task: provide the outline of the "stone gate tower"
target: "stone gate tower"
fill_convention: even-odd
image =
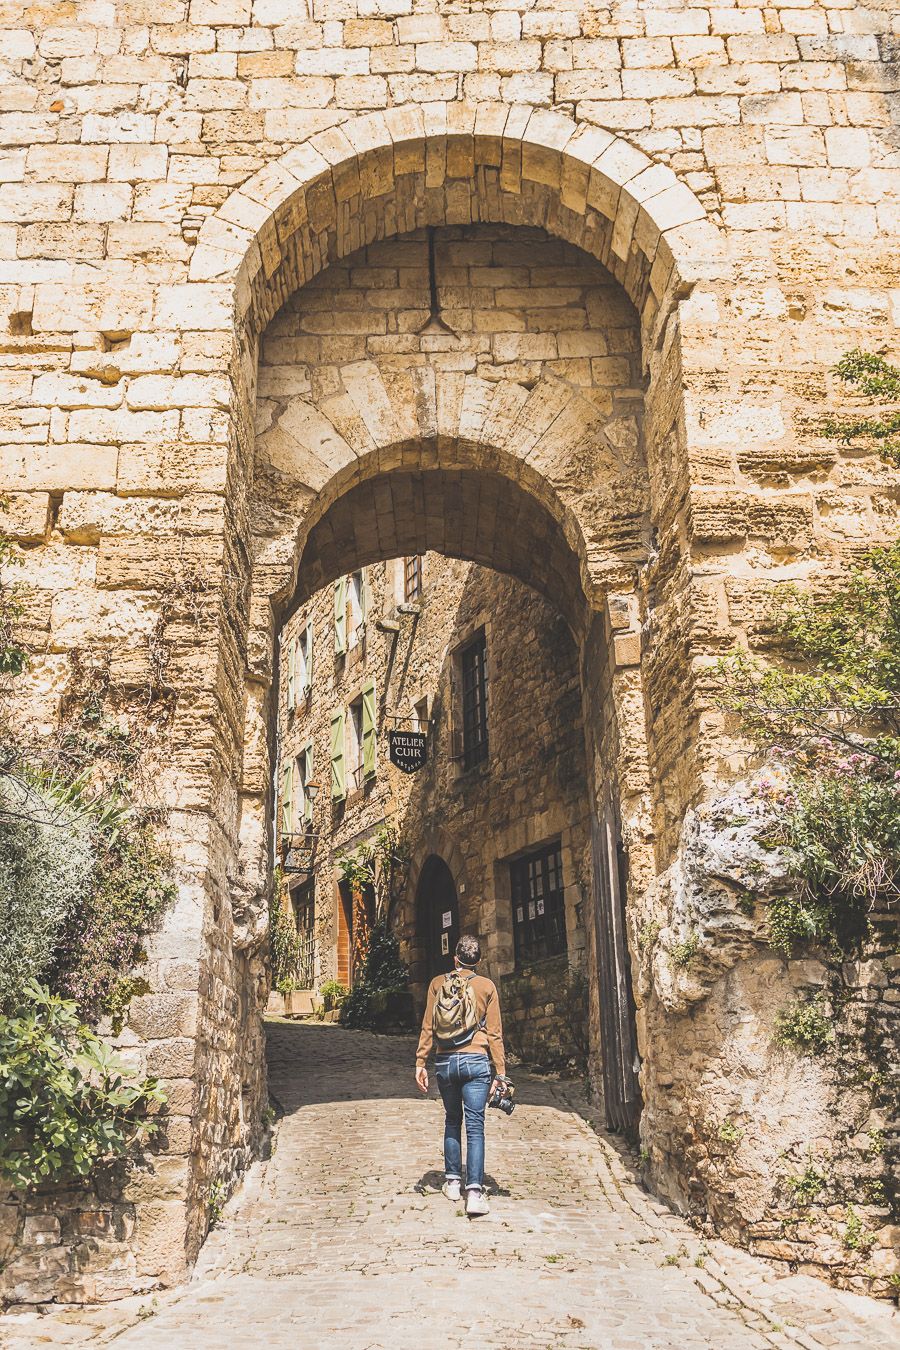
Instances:
[[[579,641],[595,839],[594,1053],[610,1104],[641,1123],[653,1185],[677,1204],[701,1209],[730,1237],[870,1287],[859,1263],[831,1261],[825,1236],[776,1242],[771,1157],[806,1132],[841,1141],[849,1123],[823,1071],[786,1074],[767,1054],[773,1009],[816,971],[775,956],[697,855],[696,812],[722,796],[743,763],[708,695],[703,672],[734,641],[764,642],[763,597],[772,578],[812,582],[864,547],[897,534],[896,480],[878,460],[843,453],[815,430],[838,356],[854,346],[900,356],[896,120],[900,65],[889,10],[844,0],[597,4],[573,0],[64,0],[6,9],[0,199],[5,412],[0,460],[7,530],[22,544],[34,659],[17,692],[19,717],[40,728],[54,723],[75,649],[102,648],[123,688],[144,679],[153,642],[163,640],[174,702],[170,754],[160,772],[180,894],[150,952],[149,991],[132,1001],[125,1042],[169,1087],[168,1149],[107,1208],[116,1221],[90,1251],[64,1246],[49,1286],[74,1299],[174,1281],[197,1255],[212,1185],[230,1185],[257,1145],[264,1099],[260,1020],[267,891],[275,632],[295,597],[371,560],[436,548],[514,573],[554,598]],[[453,279],[441,301],[461,311],[454,342],[395,342],[428,319],[427,295],[367,289],[356,332],[328,345],[327,323],[287,335],[274,386],[278,428],[256,417],[259,338],[301,288],[336,285],[358,249],[418,230],[483,225],[533,229],[577,247],[628,311],[629,350],[610,350],[602,304],[578,330],[558,308],[487,275]],[[711,1141],[728,1111],[751,1119],[735,1175],[723,1176]],[[704,957],[691,969],[670,955],[693,932]],[[879,1279],[891,1269],[886,1246],[870,1258]]]

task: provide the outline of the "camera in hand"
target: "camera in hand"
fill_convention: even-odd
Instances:
[[[515,1108],[515,1087],[508,1078],[498,1078],[498,1084],[491,1093],[488,1102],[488,1107],[500,1110],[510,1116]]]

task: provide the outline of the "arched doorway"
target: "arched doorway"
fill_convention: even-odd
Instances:
[[[518,528],[510,497],[539,504],[552,528],[535,533],[529,556],[541,560],[545,589],[568,615],[578,610],[593,812],[601,814],[601,782],[616,795],[630,864],[643,889],[655,873],[653,812],[671,828],[693,787],[690,734],[677,792],[653,791],[663,737],[646,738],[648,702],[640,666],[642,621],[634,571],[647,560],[644,522],[668,539],[667,584],[658,606],[676,604],[683,560],[681,517],[687,461],[678,399],[680,338],[676,317],[686,281],[720,275],[718,238],[697,199],[668,171],[611,134],[541,111],[486,105],[393,109],[317,135],[239,188],[207,222],[192,258],[183,301],[203,332],[215,332],[224,352],[215,398],[231,415],[213,421],[228,450],[228,491],[239,509],[226,516],[222,556],[224,623],[218,610],[217,700],[198,709],[208,736],[211,784],[196,795],[198,809],[209,814],[211,870],[203,942],[219,932],[221,900],[228,896],[234,916],[228,978],[249,1012],[203,1042],[204,1062],[230,1091],[235,1055],[252,1086],[239,1139],[251,1140],[263,1101],[260,1025],[252,1010],[271,879],[272,690],[278,667],[275,637],[296,592],[300,558],[313,526],[323,521],[321,567],[306,582],[312,591],[354,563],[351,553],[385,558],[401,550],[355,527],[342,554],[325,562],[329,511],[350,490],[384,474],[416,494],[416,471],[470,469],[505,486],[462,520],[481,539],[494,537],[491,522],[503,521],[520,549],[531,530]],[[467,368],[451,349],[443,362],[416,362],[399,352],[388,375],[348,345],[344,356],[354,388],[320,385],[321,398],[298,413],[286,442],[297,466],[292,483],[276,460],[254,464],[252,424],[260,342],[265,326],[299,288],[368,242],[421,228],[480,221],[540,227],[604,265],[635,307],[637,325],[629,350],[640,355],[636,392],[647,399],[651,466],[604,496],[612,511],[601,524],[595,513],[605,475],[589,458],[602,439],[590,422],[601,406],[566,376],[574,368],[519,361],[513,380],[484,379],[478,362]],[[399,507],[397,522],[449,520],[452,541],[464,539],[457,483],[444,514]],[[682,679],[664,702],[667,725],[690,726],[692,683]],[[673,623],[648,671],[652,680],[678,660],[678,631]],[[633,457],[638,445],[631,427],[615,417],[617,452]],[[604,353],[574,354],[584,338],[573,333],[565,360],[606,363]],[[218,1027],[222,999],[205,1001],[200,1014]],[[615,923],[617,963],[627,959],[622,915]],[[197,1164],[197,1185],[216,1172],[216,1160]],[[525,322],[523,347],[545,350]],[[373,491],[368,519],[387,518]],[[491,556],[486,563],[519,572],[512,560]],[[634,1079],[634,1057],[612,1057]],[[224,1107],[200,1112],[210,1129]],[[409,552],[442,544],[411,539]],[[609,893],[593,879],[594,904]],[[186,802],[193,804],[194,753]]]
[[[439,855],[431,855],[425,862],[419,879],[416,896],[416,911],[420,945],[425,955],[426,976],[428,980],[451,969],[453,965],[453,954],[459,938],[459,909],[455,881],[447,863]]]

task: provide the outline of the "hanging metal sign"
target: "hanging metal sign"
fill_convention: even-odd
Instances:
[[[404,773],[414,773],[423,767],[427,760],[427,733],[419,731],[390,730],[388,734],[390,761]]]

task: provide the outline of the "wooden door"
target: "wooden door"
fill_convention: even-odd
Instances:
[[[601,1044],[606,1122],[609,1129],[633,1136],[636,1132],[641,1110],[634,1003],[625,930],[625,901],[627,878],[627,860],[621,842],[616,811],[607,792],[600,815],[592,814],[593,885]]]

